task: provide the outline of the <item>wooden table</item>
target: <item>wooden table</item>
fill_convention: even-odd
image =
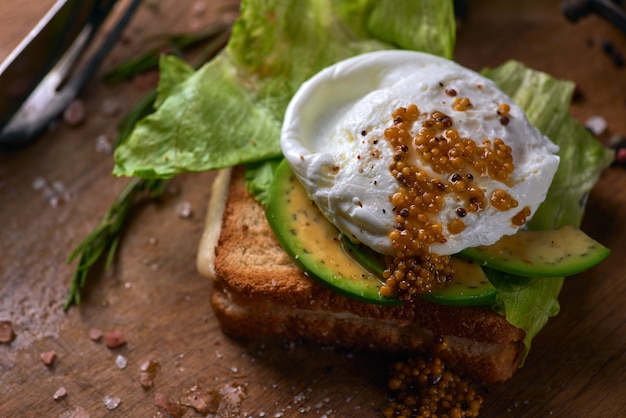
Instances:
[[[95,225],[128,180],[111,177],[112,156],[101,149],[102,138],[114,139],[118,119],[153,85],[154,74],[114,87],[106,87],[97,77],[82,94],[87,114],[84,124],[73,128],[60,122],[27,149],[0,152],[0,321],[10,321],[17,337],[9,344],[0,344],[0,417],[134,417],[167,416],[156,406],[195,395],[201,400],[210,392],[216,403],[207,410],[220,416],[293,416],[374,417],[386,401],[387,360],[383,357],[302,343],[267,343],[232,340],[221,333],[207,301],[211,285],[195,271],[195,257],[213,174],[184,175],[174,180],[161,202],[138,203],[113,270],[92,278],[82,305],[63,313],[62,306],[74,266],[66,263],[70,251]],[[525,367],[506,383],[485,388],[483,417],[626,417],[626,268],[623,261],[626,257],[626,173],[621,167],[607,169],[590,198],[583,229],[614,250],[612,256],[600,266],[567,280],[561,296],[561,312],[536,339]],[[608,121],[608,131],[600,137],[606,142],[614,134],[626,134],[626,68],[618,68],[601,48],[609,40],[616,50],[626,53],[626,37],[595,15],[573,25],[560,16],[559,1],[471,0],[470,13],[459,28],[457,60],[475,70],[514,58],[559,77],[576,81],[583,97],[572,106],[572,113],[582,121],[599,114]],[[232,1],[163,0],[144,3],[118,46],[103,65],[103,71],[140,51],[150,35],[197,29],[214,20]],[[4,57],[52,2],[7,0],[0,2],[0,59]],[[91,329],[123,331],[128,343],[114,350],[88,336]],[[140,366],[151,359],[159,363],[152,388],[140,385]],[[186,201],[192,208],[191,218],[179,218],[176,207]],[[43,364],[39,354],[53,350],[57,355],[51,367]],[[103,398],[120,397],[119,407],[107,411]],[[36,186],[44,182],[56,189],[56,200]],[[207,416],[188,407],[185,417]],[[55,401],[52,396],[62,387],[68,394]],[[115,365],[119,355],[127,360],[125,369]]]

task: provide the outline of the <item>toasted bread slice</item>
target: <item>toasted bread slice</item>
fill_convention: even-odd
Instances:
[[[247,191],[244,179],[244,169],[237,167],[230,173],[218,176],[207,220],[205,236],[200,248],[198,266],[201,273],[214,279],[214,289],[211,299],[212,306],[223,331],[231,336],[251,338],[280,337],[292,339],[304,339],[347,347],[398,353],[427,352],[436,338],[443,336],[448,339],[448,349],[439,354],[449,367],[474,379],[485,383],[501,381],[510,378],[518,366],[522,352],[524,332],[508,323],[504,318],[486,307],[456,307],[440,305],[425,301],[392,307],[369,304],[349,299],[333,292],[306,276],[292,261],[279,245],[265,218],[264,210]]]

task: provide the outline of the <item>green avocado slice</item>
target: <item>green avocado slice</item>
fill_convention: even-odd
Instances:
[[[422,298],[439,304],[459,306],[488,306],[494,304],[497,292],[496,288],[490,283],[488,276],[479,264],[470,259],[463,259],[456,257],[452,257],[451,262],[455,270],[455,274],[450,282],[420,296]],[[342,235],[343,244],[353,257],[367,269],[381,276],[386,267],[383,256],[364,245],[355,243]]]
[[[270,186],[266,214],[269,223],[282,247],[309,277],[347,297],[365,302],[386,305],[401,305],[399,300],[380,296],[380,289],[384,282],[379,276],[361,267],[358,262],[344,251],[340,242],[338,230],[323,216],[317,207],[308,198],[303,188],[292,172],[286,160],[283,160],[276,169],[273,180]]]
[[[312,278],[326,286],[348,297],[370,303],[393,305],[402,304],[397,299],[380,296],[380,288],[383,284],[382,273],[385,267],[382,256],[366,247],[356,245],[345,238],[321,213],[317,207],[308,198],[303,188],[292,172],[287,162],[283,160],[277,168],[270,188],[266,215],[269,223],[283,248],[300,267]],[[496,291],[479,265],[471,260],[454,259],[456,274],[452,282],[430,293],[422,295],[424,299],[443,304],[462,306],[491,305],[495,302]]]
[[[489,246],[482,246],[465,249],[459,255],[476,261],[487,267],[510,274],[528,277],[563,277],[579,273],[590,268],[604,260],[610,254],[610,250],[599,243],[579,229],[571,226],[567,225],[558,229],[552,230],[522,230],[513,235],[504,237],[494,244]]]

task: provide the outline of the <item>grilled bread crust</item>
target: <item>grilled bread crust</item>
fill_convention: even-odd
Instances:
[[[263,209],[248,192],[245,184],[243,167],[233,168],[222,217],[212,214],[208,216],[207,231],[222,227],[215,245],[205,244],[205,253],[214,250],[214,259],[203,263],[215,263],[211,266],[202,266],[203,261],[199,259],[200,271],[214,271],[214,288],[211,298],[212,307],[223,331],[233,337],[304,339],[326,344],[393,353],[409,353],[428,352],[436,338],[446,337],[449,348],[438,354],[449,367],[473,379],[486,383],[502,381],[510,378],[518,366],[522,352],[524,332],[508,323],[503,317],[486,307],[456,307],[440,305],[425,301],[393,307],[368,304],[350,299],[333,292],[306,276],[281,248],[266,220]],[[221,226],[214,224],[221,219]],[[214,209],[220,205],[210,204]]]

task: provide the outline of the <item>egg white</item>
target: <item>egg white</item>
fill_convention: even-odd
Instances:
[[[443,255],[457,253],[465,248],[492,244],[505,235],[513,234],[519,229],[511,221],[512,216],[527,205],[533,213],[544,199],[559,163],[558,148],[529,123],[523,111],[488,79],[451,61],[428,54],[410,51],[390,50],[364,54],[338,63],[321,71],[301,86],[290,103],[285,115],[281,137],[282,151],[310,198],[340,231],[381,253],[393,254],[389,234],[395,223],[395,214],[389,197],[400,187],[388,168],[394,151],[382,134],[392,123],[391,114],[396,108],[416,104],[422,114],[438,110],[453,118],[455,128],[461,136],[472,138],[480,145],[482,140],[499,138],[512,148],[515,169],[511,176],[513,184],[510,188],[486,176],[474,180],[485,192],[487,199],[494,189],[505,189],[519,202],[518,208],[500,212],[490,205],[481,211],[467,214],[463,219],[466,229],[458,234],[443,233],[447,242],[430,245],[432,251]],[[455,217],[459,202],[449,194],[443,209],[436,218],[444,226]],[[445,94],[445,89],[454,89],[459,97],[468,97],[473,105],[468,111],[454,111],[451,106],[454,98]],[[496,111],[502,102],[510,105],[508,126],[501,124]],[[434,175],[429,166],[421,164],[422,168]]]

